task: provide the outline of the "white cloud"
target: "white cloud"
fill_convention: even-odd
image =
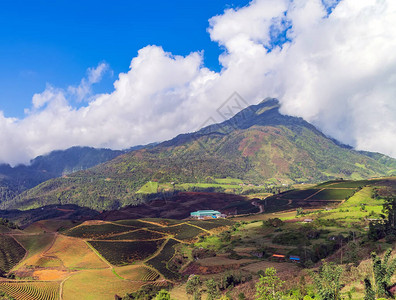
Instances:
[[[224,69],[218,73],[211,71],[203,66],[203,53],[194,52],[184,57],[173,55],[156,46],[147,46],[139,51],[137,57],[133,58],[128,72],[120,74],[111,94],[93,95],[91,86],[99,81],[109,67],[103,63],[90,70],[79,86],[62,90],[49,86],[44,92],[33,96],[32,106],[24,119],[19,120],[6,118],[0,113],[0,140],[4,146],[0,149],[0,161],[14,163],[25,162],[37,155],[56,149],[79,145],[88,145],[98,147],[124,148],[139,144],[168,139],[179,133],[197,130],[210,115],[217,121],[223,120],[215,111],[235,90],[253,105],[267,96],[279,97],[284,113],[300,116],[313,123],[326,133],[360,149],[383,152],[396,158],[396,50],[396,3],[391,0],[344,0],[340,2],[331,0],[254,0],[249,6],[236,10],[230,9],[210,20],[209,35],[226,50],[219,59]],[[74,99],[87,100],[86,105],[80,108],[73,107]],[[288,29],[286,36],[289,41],[280,46],[277,40]],[[329,8],[333,9],[331,14],[327,13]]]
[[[89,96],[93,95],[92,94],[92,85],[96,83],[101,82],[100,81],[105,73],[110,69],[108,64],[103,62],[102,62],[95,68],[89,68],[87,72],[87,78],[83,78],[80,83],[77,87],[71,86],[68,87],[68,93],[76,98],[77,101],[79,102],[83,100],[89,100]]]

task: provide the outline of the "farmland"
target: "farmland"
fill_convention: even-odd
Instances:
[[[159,276],[159,274],[154,270],[146,266],[138,265],[126,265],[128,266],[117,267],[115,268],[115,272],[121,277],[125,279],[136,281],[155,281]]]
[[[24,256],[26,252],[24,248],[13,238],[10,236],[0,235],[0,273],[5,273],[12,269]]]
[[[156,231],[165,233],[171,235],[175,238],[181,240],[190,240],[196,238],[198,235],[206,233],[201,229],[187,224],[181,224],[179,225],[164,227],[155,229]]]
[[[172,271],[168,268],[168,263],[176,253],[174,246],[180,243],[173,239],[169,239],[166,243],[162,250],[158,255],[151,259],[146,262],[146,263],[154,268],[159,271],[159,273],[168,279],[176,279],[180,276],[178,274]]]
[[[0,291],[5,293],[17,299],[30,300],[59,300],[59,282],[45,282],[39,281],[25,282],[21,281],[17,282],[11,281],[0,281]]]
[[[151,241],[128,242],[126,241],[89,241],[90,244],[108,261],[112,264],[117,266],[121,265],[130,264],[135,261],[140,261],[145,259],[149,257],[154,254],[165,240],[164,238],[159,240]]]
[[[378,218],[382,212],[383,199],[372,195],[381,195],[382,187],[393,188],[396,184],[385,180],[381,181],[350,182],[334,181],[281,193],[264,200],[256,200],[270,210],[262,214],[241,215],[227,219],[193,220],[178,220],[167,218],[126,219],[115,221],[104,221],[94,220],[72,224],[62,221],[59,225],[53,220],[38,222],[21,231],[8,231],[0,236],[3,240],[1,246],[9,262],[7,268],[21,280],[3,279],[0,283],[0,290],[18,299],[58,299],[62,281],[62,299],[74,299],[76,294],[82,299],[111,299],[116,294],[120,296],[133,292],[148,284],[162,286],[172,281],[178,299],[184,299],[188,296],[183,293],[183,280],[192,274],[199,274],[204,279],[214,278],[221,284],[223,276],[235,276],[234,278],[251,278],[253,283],[257,278],[257,272],[267,267],[275,267],[282,278],[299,276],[301,269],[300,265],[272,258],[272,254],[301,257],[304,267],[316,266],[323,259],[352,264],[359,260],[367,259],[371,248],[353,252],[352,243],[354,239],[364,245],[367,234],[364,228],[368,226],[370,218]],[[20,246],[20,256],[10,258],[16,253],[3,245]],[[286,211],[270,211],[276,203]],[[388,248],[386,241],[381,241],[377,244],[384,249]],[[239,288],[236,282],[235,291],[230,292],[236,300],[239,294],[234,294]],[[303,219],[312,219],[311,223],[303,223]],[[361,286],[355,285],[358,290],[361,296]],[[251,295],[248,290],[243,290],[246,295]]]
[[[109,269],[103,269],[101,270],[88,270],[77,273],[64,282],[63,291],[63,300],[75,300],[77,294],[80,299],[104,300],[113,299],[115,294],[122,295],[139,289],[145,282],[133,282],[121,279],[117,276]]]
[[[141,240],[139,241],[148,240],[152,240],[157,239],[164,238],[163,234],[157,232],[144,229],[141,229],[130,232],[116,235],[114,235],[103,239],[106,240]]]
[[[65,232],[65,234],[73,237],[84,238],[103,238],[109,236],[113,234],[126,232],[135,229],[134,227],[130,226],[129,227],[125,226],[120,226],[115,224],[107,223],[102,224],[94,225],[80,225],[76,227],[72,228]]]

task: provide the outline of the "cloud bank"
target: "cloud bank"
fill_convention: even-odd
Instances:
[[[63,149],[76,145],[121,149],[135,145],[168,139],[180,133],[189,132],[199,129],[210,116],[214,122],[223,120],[215,111],[236,90],[249,104],[255,104],[266,97],[276,97],[281,101],[283,113],[301,117],[314,124],[325,133],[359,149],[382,152],[396,158],[396,2],[392,0],[325,0],[254,0],[248,6],[238,9],[229,9],[209,20],[208,32],[212,40],[225,50],[219,58],[222,68],[221,72],[211,71],[203,65],[203,52],[193,52],[185,57],[166,52],[159,46],[150,45],[138,51],[138,55],[132,59],[129,72],[120,74],[114,84],[114,91],[108,94],[94,95],[91,86],[99,81],[104,73],[109,71],[109,66],[103,63],[89,70],[86,78],[82,79],[79,86],[61,89],[48,85],[45,91],[33,96],[31,108],[27,109],[25,119],[6,118],[0,111],[0,162],[15,164],[28,162],[31,158],[55,149]],[[76,102],[83,103],[77,108]]]

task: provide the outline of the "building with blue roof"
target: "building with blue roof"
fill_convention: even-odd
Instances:
[[[219,218],[223,215],[218,211],[214,210],[198,210],[200,211],[192,212],[190,213],[191,217],[200,219],[209,218]]]

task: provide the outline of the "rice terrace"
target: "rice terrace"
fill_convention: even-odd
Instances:
[[[0,300],[396,300],[396,0],[201,0],[171,1],[19,0],[0,3]]]
[[[115,295],[135,300],[133,293],[152,293],[163,288],[170,289],[172,297],[185,300],[189,297],[183,289],[186,284],[186,279],[192,276],[200,276],[202,280],[216,278],[220,281],[219,290],[228,290],[229,296],[240,294],[251,295],[252,284],[261,271],[271,267],[276,268],[280,277],[284,279],[305,274],[304,268],[316,266],[322,259],[355,265],[356,271],[364,266],[369,252],[373,245],[367,242],[367,225],[381,215],[383,202],[380,198],[396,186],[395,177],[362,181],[331,181],[316,185],[298,186],[294,189],[261,199],[255,198],[256,202],[263,206],[265,211],[223,218],[200,220],[188,218],[181,220],[156,218],[124,219],[111,221],[103,220],[91,220],[80,222],[68,220],[44,220],[33,223],[22,229],[1,225],[0,268],[7,276],[0,279],[0,292],[15,299],[75,299],[77,294],[82,299],[113,299]],[[342,291],[346,295],[350,289],[355,290],[352,299],[359,299],[363,291],[362,285],[351,282],[346,284]],[[378,240],[374,249],[388,249],[388,241]],[[356,239],[363,243],[359,250],[350,248]],[[234,290],[222,279],[224,275],[233,282]],[[202,290],[204,296],[209,290]]]

